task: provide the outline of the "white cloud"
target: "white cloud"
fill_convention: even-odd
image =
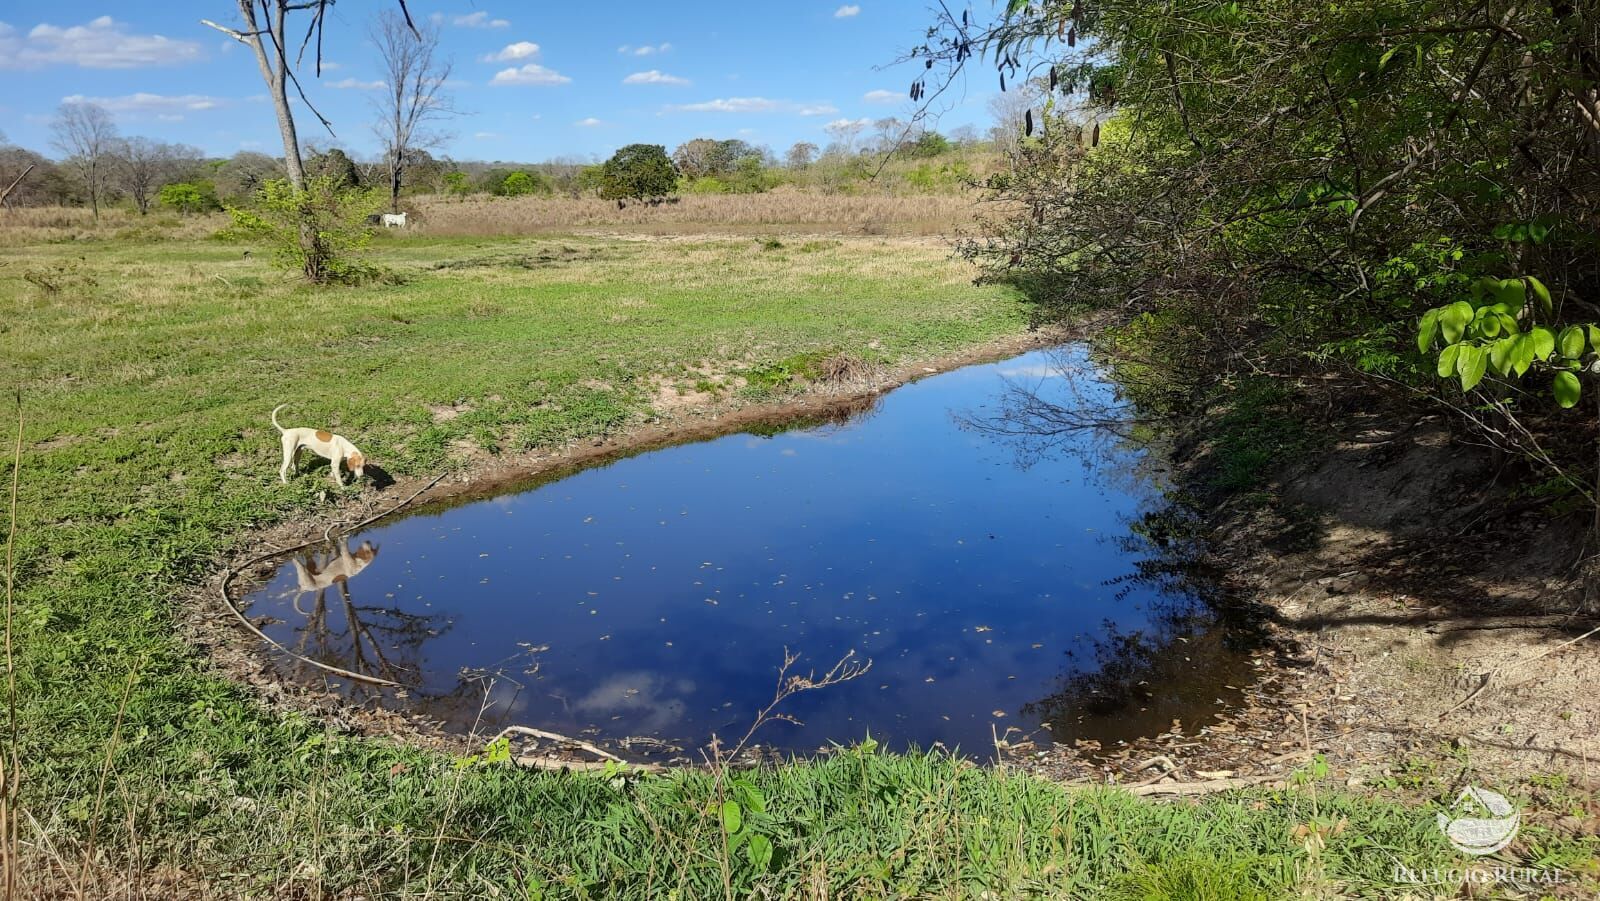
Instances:
[[[863,117],[858,119],[853,120],[846,118],[835,119],[827,123],[823,126],[824,130],[832,132],[843,129],[862,128],[869,126],[872,122],[868,117]]]
[[[619,46],[617,52],[624,55],[645,56],[669,52],[673,45],[667,42],[663,42],[655,45],[648,44],[639,46],[627,45]]]
[[[320,66],[323,71],[334,71],[342,68],[342,64],[329,60],[324,60],[320,62]],[[229,44],[235,43],[230,40]]]
[[[595,127],[604,123],[599,118],[589,117],[576,122],[575,124],[580,127]]]
[[[903,97],[900,93],[880,89],[870,91],[863,95],[862,99],[867,102],[884,104],[897,102]]]
[[[41,23],[24,35],[11,25],[0,21],[0,68],[27,69],[56,64],[75,65],[88,68],[118,69],[177,64],[195,61],[201,58],[201,47],[196,42],[171,39],[157,34],[141,35],[127,32],[125,24],[117,22],[108,16],[101,16],[84,25],[62,27]]]
[[[348,77],[340,80],[326,83],[328,87],[338,89],[374,90],[386,87],[384,80],[362,81],[352,77]]]
[[[779,100],[760,97],[731,97],[669,107],[673,110],[689,112],[716,112],[739,113],[785,112],[808,116],[837,113],[838,109],[827,103],[813,103],[809,104],[786,100]]]
[[[570,83],[570,78],[536,63],[530,63],[519,67],[508,68],[497,72],[491,81],[491,85],[527,85],[546,86]]]
[[[451,24],[457,27],[476,28],[491,28],[495,29],[509,27],[510,23],[507,19],[493,18],[485,11],[478,11],[466,15],[456,16],[451,19]]]
[[[475,139],[484,140],[498,139],[501,135],[499,133],[487,131],[474,132],[473,136]]]
[[[541,50],[538,44],[526,41],[520,41],[509,44],[499,51],[480,58],[485,62],[503,62],[532,59],[537,58]]]
[[[861,9],[860,5],[842,5],[834,13],[834,18],[844,18],[855,17],[860,13]]]
[[[61,98],[62,104],[91,104],[99,106],[113,113],[172,115],[184,112],[195,112],[216,109],[229,104],[229,100],[212,96],[195,94],[179,95],[168,95],[141,92],[115,97],[97,97],[75,94]]]
[[[624,84],[687,85],[691,83],[688,79],[671,75],[655,70],[649,70],[630,74],[622,80]]]

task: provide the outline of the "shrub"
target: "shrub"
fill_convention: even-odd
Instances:
[[[174,183],[163,186],[159,192],[159,201],[163,206],[185,213],[211,212],[221,208],[214,183],[208,180]]]
[[[283,268],[300,270],[310,282],[319,284],[360,282],[373,276],[377,270],[358,261],[358,253],[369,245],[372,236],[367,221],[383,204],[384,197],[375,190],[342,187],[335,177],[319,176],[309,179],[303,192],[282,180],[272,180],[261,186],[253,208],[227,208],[233,222],[228,232],[231,237],[259,239],[270,246],[275,262]]]
[[[540,177],[522,170],[518,170],[507,174],[498,187],[496,193],[505,196],[520,196],[538,193],[546,193],[546,187]]]

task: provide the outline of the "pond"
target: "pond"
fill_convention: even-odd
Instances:
[[[403,684],[401,692],[329,679],[345,693],[433,716],[462,731],[522,724],[670,753],[738,740],[773,697],[787,652],[798,656],[788,673],[823,673],[847,655],[867,671],[844,683],[791,696],[754,740],[770,748],[801,753],[871,737],[895,747],[940,745],[982,757],[996,737],[1107,742],[1157,734],[1177,719],[1192,728],[1225,707],[1250,676],[1245,654],[1171,558],[1172,542],[1148,526],[1165,508],[1158,473],[1140,450],[1101,430],[1062,428],[1057,414],[1118,409],[1116,393],[1079,348],[1070,346],[925,377],[834,421],[790,423],[644,452],[487,498],[411,513],[263,571],[243,602],[268,635],[301,655]],[[327,674],[280,655],[281,675],[322,683]]]

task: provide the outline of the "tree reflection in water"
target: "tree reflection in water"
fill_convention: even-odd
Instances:
[[[1145,609],[1149,619],[1143,628],[1128,631],[1107,620],[1093,643],[1092,660],[1068,650],[1064,669],[1050,693],[1023,706],[1024,719],[1044,724],[1056,741],[1092,732],[1102,744],[1161,734],[1177,723],[1188,729],[1196,728],[1230,703],[1253,678],[1251,652],[1262,645],[1261,607],[1232,600],[1216,574],[1206,568],[1195,515],[1165,492],[1132,492],[1152,497],[1155,505],[1129,524],[1129,534],[1117,541],[1134,562],[1134,572],[1106,581],[1123,600],[1138,590],[1157,599]],[[1049,353],[1047,367],[1012,373],[994,407],[957,415],[960,425],[1012,449],[1019,467],[1026,468],[1055,453],[1096,456],[1095,472],[1122,477],[1132,483],[1148,482],[1157,471],[1144,460],[1143,429],[1151,424],[1107,382],[1081,346],[1068,346]]]

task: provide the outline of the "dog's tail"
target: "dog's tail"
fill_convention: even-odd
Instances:
[[[270,417],[273,424],[281,434],[285,430],[278,422],[275,415],[289,404],[281,404],[273,409]]]

